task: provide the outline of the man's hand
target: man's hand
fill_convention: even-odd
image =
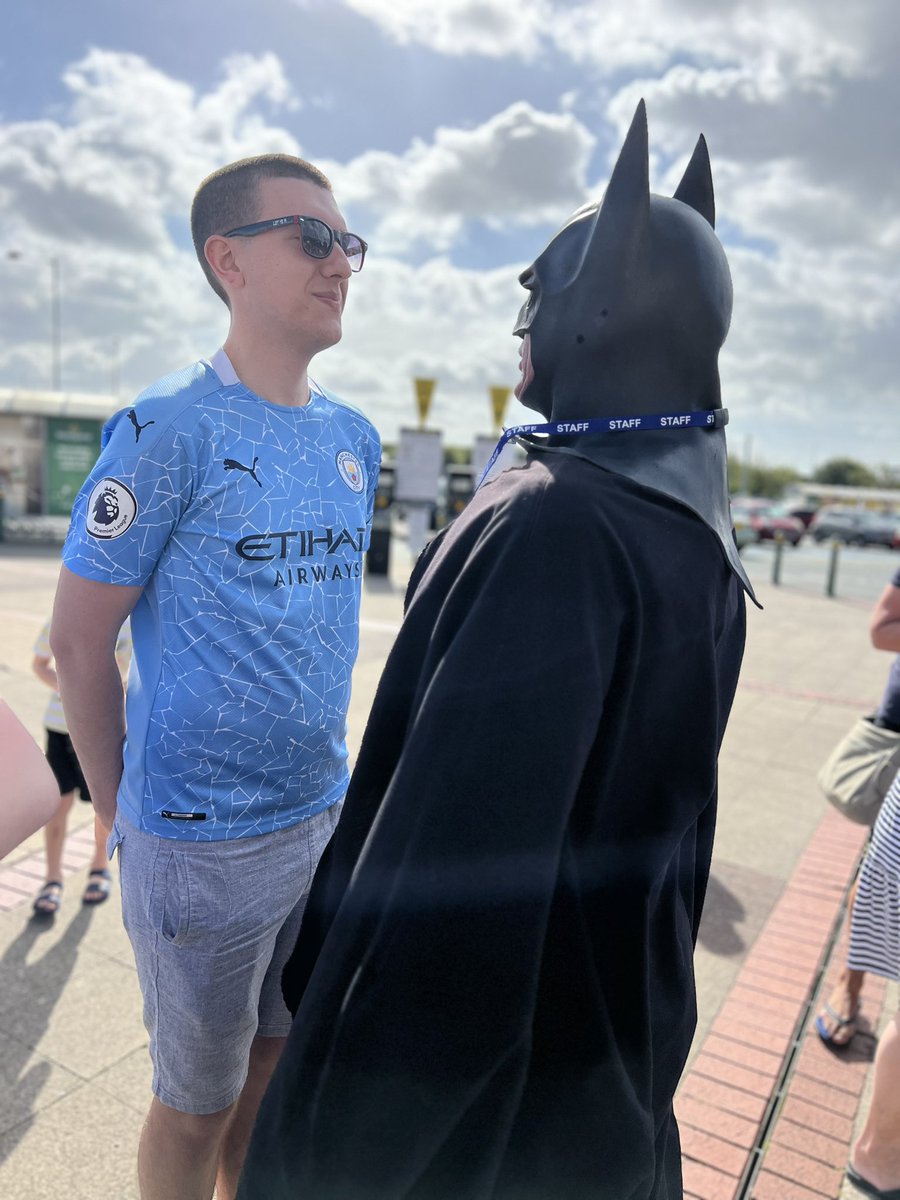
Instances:
[[[122,747],[125,735],[124,692],[114,652],[119,631],[141,595],[142,588],[97,582],[78,576],[63,566],[60,573],[52,619],[50,639],[66,721],[98,817],[106,828],[111,830],[116,811],[116,797],[122,772]]]

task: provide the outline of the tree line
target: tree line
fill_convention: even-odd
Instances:
[[[827,485],[894,488],[900,487],[900,468],[886,465],[873,469],[851,458],[840,457],[827,460],[807,477],[791,467],[746,463],[735,456],[729,456],[729,487],[732,492],[779,499],[791,484],[804,481]]]

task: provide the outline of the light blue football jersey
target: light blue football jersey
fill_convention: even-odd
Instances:
[[[139,828],[164,837],[211,840],[260,835],[293,825],[342,799],[347,783],[346,716],[357,649],[361,582],[380,462],[379,434],[363,414],[323,391],[313,389],[308,406],[294,408],[267,402],[241,384],[222,350],[209,362],[205,360],[157,382],[105,425],[100,456],[76,501],[62,560],[72,572],[92,580],[144,588],[131,619],[134,649],[127,696],[127,736],[118,802],[121,815]]]

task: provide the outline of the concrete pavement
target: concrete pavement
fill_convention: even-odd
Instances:
[[[869,647],[867,629],[871,596],[847,601],[770,585],[767,551],[754,547],[747,561],[766,611],[749,611],[747,649],[742,678],[720,762],[720,817],[713,871],[697,957],[699,1021],[691,1068],[705,1055],[728,1062],[721,1016],[737,992],[751,955],[779,923],[800,941],[821,941],[821,954],[809,956],[797,986],[807,1006],[818,982],[839,960],[813,903],[804,926],[797,882],[810,874],[808,854],[819,854],[817,871],[831,870],[835,917],[858,855],[853,827],[828,822],[814,772],[855,715],[872,708],[882,689],[890,659]],[[30,903],[43,871],[39,834],[0,864],[0,1128],[0,1196],[15,1200],[83,1200],[101,1193],[123,1200],[137,1198],[133,1156],[149,1097],[150,1069],[130,948],[121,925],[117,896],[96,910],[79,905],[90,847],[90,811],[78,804],[70,822],[65,895],[60,913],[51,925],[30,921]],[[0,548],[0,692],[39,738],[45,689],[30,673],[31,643],[51,605],[57,567],[54,551]],[[401,617],[403,586],[411,563],[405,546],[395,540],[391,580],[367,580],[350,724],[351,751],[357,748],[382,665]],[[766,1147],[720,1137],[724,1123],[710,1144],[695,1141],[692,1160],[709,1169],[690,1194],[701,1200],[772,1194],[764,1185]],[[827,1197],[820,1185],[841,1175],[836,1165],[824,1175],[812,1143],[774,1160],[809,1175],[807,1184],[772,1171],[788,1196]],[[782,1055],[772,1079],[787,1093],[800,1042],[792,1036],[792,1056]],[[865,1106],[865,1069],[862,1080],[848,1128]],[[836,1094],[844,1112],[851,1094],[839,1072]],[[871,1055],[871,1041],[853,1049],[858,1061]],[[871,1006],[866,1011],[874,1026],[882,1017]],[[894,566],[885,556],[885,583]],[[739,1171],[734,1148],[746,1155]]]

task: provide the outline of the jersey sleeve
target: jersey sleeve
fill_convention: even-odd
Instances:
[[[104,429],[103,450],[75,501],[70,528],[63,551],[63,564],[75,574],[97,581],[126,586],[145,586],[193,495],[195,474],[187,440],[171,420],[166,421],[161,412],[154,418],[151,405],[139,417],[134,408],[115,415]]]

